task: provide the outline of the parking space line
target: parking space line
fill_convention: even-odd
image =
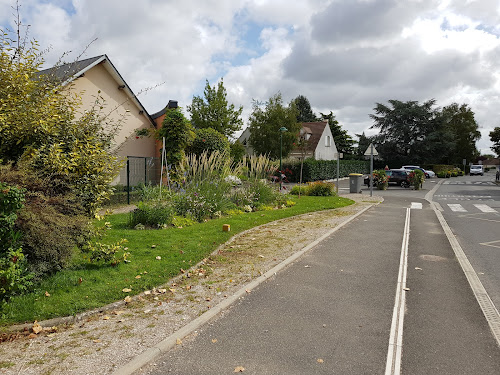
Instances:
[[[393,312],[386,365],[385,375],[399,375],[401,370],[401,362],[403,338],[403,329],[406,295],[407,264],[410,228],[410,215],[411,209],[407,208],[401,251],[400,264],[396,291],[395,302]]]

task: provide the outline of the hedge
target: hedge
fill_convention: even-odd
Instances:
[[[306,182],[322,180],[337,179],[337,160],[317,160],[310,158],[304,161],[302,182]],[[343,177],[347,176],[351,173],[369,173],[369,161],[361,160],[341,160],[339,167],[339,177]],[[283,170],[289,182],[299,182],[300,176],[300,169],[301,163],[297,160],[285,160],[283,163]]]

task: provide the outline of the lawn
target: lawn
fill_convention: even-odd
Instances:
[[[38,285],[32,293],[12,298],[1,310],[0,325],[6,325],[16,323],[39,321],[61,316],[68,316],[99,307],[165,284],[173,277],[204,259],[220,245],[236,234],[253,227],[284,218],[311,212],[347,206],[354,203],[351,199],[339,197],[322,197],[304,196],[299,199],[294,197],[296,205],[283,209],[252,212],[196,224],[189,227],[154,230],[135,230],[127,228],[128,214],[111,215],[108,219],[112,226],[103,241],[107,243],[116,242],[125,237],[128,241],[127,246],[130,253],[130,263],[121,263],[116,266],[101,264],[91,264],[80,256],[76,256],[74,262],[70,267],[51,276]],[[221,231],[223,224],[230,224],[231,232]],[[131,289],[128,293],[123,292],[124,288]]]

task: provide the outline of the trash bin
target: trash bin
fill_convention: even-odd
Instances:
[[[361,191],[362,182],[363,176],[362,174],[351,173],[350,175],[349,173],[350,185],[350,193],[360,193]]]

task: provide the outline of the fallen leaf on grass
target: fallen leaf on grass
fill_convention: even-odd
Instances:
[[[141,277],[141,275],[137,275],[136,277],[135,275],[135,279],[140,279]]]
[[[45,291],[45,295],[46,297],[50,297],[50,293],[49,295],[48,291]]]
[[[243,372],[245,371],[245,368],[241,366],[237,366],[234,370],[234,373]]]
[[[131,289],[129,288],[125,288],[121,290],[123,291],[121,292],[127,293],[131,292]]]
[[[130,303],[132,300],[133,299],[129,296],[127,296],[124,298],[124,302],[126,303]]]
[[[156,256],[156,260],[161,260],[161,256]]]

